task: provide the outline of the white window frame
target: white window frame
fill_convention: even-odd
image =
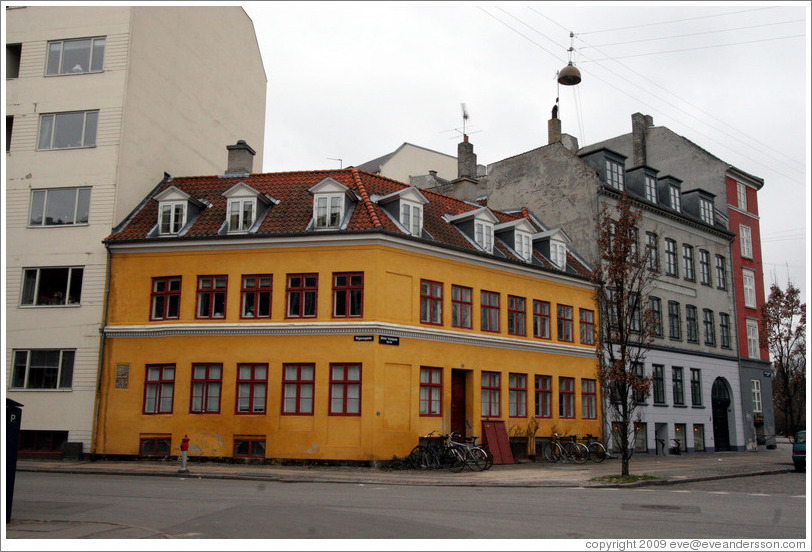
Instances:
[[[345,193],[330,193],[328,194],[314,194],[313,213],[314,228],[318,230],[339,228],[344,218],[345,208]],[[319,213],[323,205],[324,215],[322,218]],[[335,222],[332,221],[335,215]]]
[[[647,200],[653,203],[657,204],[657,194],[656,179],[650,176],[646,175],[644,184],[645,188],[645,196]]]
[[[186,224],[188,209],[188,201],[180,200],[182,201],[163,201],[159,203],[158,222],[159,235],[177,235],[183,228]],[[168,231],[164,231],[163,215],[167,208],[169,209]],[[180,207],[180,213],[177,212]]]
[[[714,216],[713,203],[709,200],[705,198],[700,198],[700,214],[703,221],[709,225],[714,225]]]
[[[750,259],[753,259],[752,237],[751,228],[748,226],[740,224],[739,229],[739,237],[740,241],[741,253],[742,257]]]
[[[625,168],[623,164],[610,159],[605,159],[606,175],[606,180],[609,185],[617,190],[622,191],[625,189],[625,182],[624,174]]]
[[[760,358],[760,352],[758,322],[757,320],[747,319],[746,323],[747,341],[748,357],[756,359]]]
[[[754,379],[751,382],[751,386],[753,406],[753,413],[762,413],[763,404],[762,401],[761,384],[760,380]]]
[[[76,358],[74,349],[18,349],[13,351],[12,358],[12,376],[10,380],[10,389],[30,389],[38,391],[47,390],[71,390]],[[56,379],[56,385],[53,387],[29,387],[31,371],[31,361],[32,353],[37,352],[48,352],[50,351],[58,351],[59,355]],[[15,386],[17,363],[17,354],[26,352],[25,369],[22,386]],[[65,353],[69,353],[73,356],[70,367],[69,381],[63,382],[63,378],[69,378],[65,375],[67,371],[63,372],[65,361]],[[40,368],[54,368],[48,366]]]
[[[737,182],[737,194],[738,208],[746,212],[748,207],[747,206],[746,185],[741,182]]]
[[[73,75],[103,72],[103,67],[106,44],[106,37],[92,37],[64,40],[50,41],[47,48],[45,72],[45,76],[56,76]],[[86,70],[75,70],[76,66],[66,71],[62,66],[64,54],[64,48],[66,43],[79,43],[77,42],[90,41],[89,49],[87,53],[87,66]],[[96,46],[101,44],[101,67],[99,67],[96,59],[94,59],[96,52]],[[55,61],[57,66],[55,73],[50,68],[53,54],[59,55]],[[52,48],[59,44],[58,53]],[[94,69],[95,64],[97,67]]]
[[[21,288],[20,303],[20,307],[76,307],[81,305],[81,294],[84,275],[84,266],[62,266],[60,267],[36,267],[24,268]],[[41,294],[42,270],[68,270],[68,275],[65,284],[64,291],[57,290],[57,293],[62,293],[62,302],[39,303],[39,298]],[[26,274],[36,270],[30,303],[26,301]],[[79,297],[72,302],[70,300],[70,293],[78,271],[82,271],[79,277]]]
[[[89,224],[90,198],[92,188],[88,187],[72,187],[68,188],[58,188],[36,189],[31,191],[28,222],[28,227],[34,228],[39,227],[56,227],[85,225]],[[74,203],[72,217],[72,222],[68,222],[59,224],[46,224],[49,205],[49,197],[53,193],[72,191],[74,195]],[[32,221],[34,208],[37,196],[42,196],[41,217],[41,221],[38,223]],[[87,213],[87,219],[82,221],[77,221],[77,217],[86,206]]]
[[[745,307],[755,309],[756,307],[755,272],[748,269],[742,269],[742,277],[744,297]]]
[[[566,268],[566,246],[563,242],[556,240],[550,240],[550,260],[555,266],[562,270]]]
[[[475,230],[475,242],[488,253],[493,253],[493,245],[494,227],[492,223],[482,220],[474,220]]]
[[[401,200],[400,205],[400,222],[412,236],[422,236],[423,214],[423,209],[422,205],[407,201]]]
[[[531,234],[517,230],[516,229],[514,238],[515,244],[515,250],[522,259],[527,262],[532,262],[532,243]]]
[[[228,224],[228,233],[247,233],[256,220],[257,212],[257,201],[255,197],[253,198],[235,198],[229,199],[227,204]],[[250,214],[250,220],[246,222],[245,217],[245,206],[251,205]],[[232,227],[232,218],[236,214],[237,218],[237,228]],[[237,205],[237,212],[232,214],[232,208]]]
[[[681,196],[679,188],[675,186],[671,185],[669,188],[669,193],[670,207],[677,212],[681,212]]]
[[[40,115],[38,130],[37,151],[44,151],[68,149],[76,149],[96,147],[96,142],[98,131],[98,126],[99,110],[89,110],[85,111],[76,111],[53,113],[44,113]],[[55,131],[59,123],[59,119],[76,114],[83,114],[82,131],[80,141],[81,145],[63,146],[55,146],[54,141]],[[95,119],[95,127],[92,138],[88,135],[88,126],[89,114],[91,120]],[[50,118],[51,122],[48,132],[47,144],[43,144],[43,140],[46,138],[45,133],[44,122]]]

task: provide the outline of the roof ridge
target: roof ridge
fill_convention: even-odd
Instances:
[[[363,202],[373,223],[376,228],[382,228],[383,226],[376,212],[363,183],[359,173],[359,170],[354,167],[350,169],[357,185]]]

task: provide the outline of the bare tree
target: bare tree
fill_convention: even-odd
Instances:
[[[635,421],[640,407],[650,392],[651,378],[643,376],[643,363],[661,321],[657,321],[648,301],[649,292],[659,273],[656,256],[647,246],[641,255],[638,240],[638,223],[642,216],[627,194],[622,193],[614,209],[604,206],[597,219],[597,227],[599,259],[592,276],[597,286],[596,299],[601,321],[601,335],[595,350],[599,360],[598,377],[601,387],[604,420],[612,423],[612,435],[622,454],[622,475],[629,476],[629,463],[634,444]]]
[[[773,399],[779,415],[779,421],[783,421],[784,435],[792,435],[802,427],[805,408],[805,367],[806,363],[805,348],[806,305],[800,301],[800,291],[789,281],[785,292],[776,284],[772,284],[768,298],[761,310],[763,327],[760,333],[760,345],[769,349],[773,363]]]

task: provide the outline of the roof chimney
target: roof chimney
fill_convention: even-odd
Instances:
[[[551,144],[562,141],[561,120],[555,117],[548,120],[548,144]]]
[[[473,150],[473,144],[468,142],[468,136],[464,134],[464,141],[458,144],[458,178],[462,178],[477,179],[477,157]]]
[[[647,161],[646,150],[646,139],[647,129],[653,125],[653,117],[645,115],[638,112],[632,115],[632,163],[633,167],[645,166]]]
[[[236,144],[227,146],[228,154],[228,163],[225,175],[244,174],[251,174],[253,166],[253,158],[256,152],[243,140],[239,140]]]

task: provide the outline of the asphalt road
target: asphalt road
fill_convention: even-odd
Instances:
[[[7,538],[90,538],[113,539],[135,538],[244,539],[469,539],[522,539],[745,538],[805,538],[805,507],[804,474],[783,474],[674,485],[633,488],[550,488],[434,487],[312,483],[291,483],[136,476],[79,475],[20,472],[17,476],[12,521],[7,528]]]

